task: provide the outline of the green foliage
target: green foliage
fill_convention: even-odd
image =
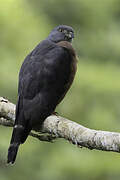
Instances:
[[[71,89],[63,101],[56,110],[60,113],[59,114],[84,125],[91,128],[113,131],[119,131],[120,103],[120,85],[119,81],[120,73],[119,67],[120,47],[120,37],[119,33],[120,23],[120,0],[103,0],[99,1],[91,0],[60,0],[62,1],[48,0],[43,1],[41,0],[32,1],[14,0],[0,0],[0,95],[5,97],[16,103],[17,95],[17,91],[18,73],[22,62],[26,55],[42,40],[46,37],[53,27],[59,24],[65,24],[73,26],[75,30],[75,39],[73,43],[79,57],[78,64],[78,69],[75,81]],[[92,151],[84,149],[79,149],[63,140],[59,140],[53,144],[38,141],[30,137],[29,137],[27,141],[20,149],[16,163],[13,167],[6,166],[5,164],[12,128],[0,127],[0,135],[1,139],[0,144],[0,179],[7,180],[11,180],[32,179],[36,180],[40,179],[45,180],[68,180],[77,179],[94,180],[120,179],[120,170],[119,154],[96,151]]]

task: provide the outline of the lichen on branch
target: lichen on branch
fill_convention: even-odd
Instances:
[[[94,149],[107,151],[120,152],[120,133],[111,132],[107,131],[95,130],[87,128],[75,122],[69,120],[60,116],[54,115],[52,115],[45,119],[45,120],[42,126],[43,127],[38,127],[37,129],[33,129],[33,130],[30,134],[31,136],[43,141],[54,142],[52,141],[56,138],[63,138],[70,141],[71,142],[79,147],[85,147],[90,149]],[[7,126],[12,126],[14,125],[15,117],[15,105],[2,97],[0,97],[0,125]],[[41,135],[41,133],[46,133],[49,135]]]

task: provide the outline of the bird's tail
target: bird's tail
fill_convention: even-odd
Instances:
[[[15,161],[17,154],[19,146],[21,143],[21,139],[24,131],[24,127],[21,125],[15,125],[13,131],[11,140],[10,145],[8,151],[7,163],[13,164]]]
[[[8,156],[7,163],[12,164],[15,162],[18,150],[19,146],[19,144],[15,143],[17,144],[13,143],[15,144],[11,144],[8,150]]]

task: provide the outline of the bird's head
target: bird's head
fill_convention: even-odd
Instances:
[[[72,42],[72,40],[74,37],[74,31],[72,27],[64,25],[60,25],[58,26],[52,30],[47,39],[52,41],[56,43],[60,42],[61,41],[65,41]]]

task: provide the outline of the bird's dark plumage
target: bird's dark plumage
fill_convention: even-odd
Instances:
[[[60,25],[54,29],[50,34],[47,39],[38,44],[35,48],[25,59],[22,65],[19,75],[18,99],[16,107],[16,117],[9,149],[8,150],[8,158],[7,163],[14,163],[17,153],[20,144],[24,143],[30,131],[34,128],[41,125],[45,119],[54,112],[56,107],[61,101],[64,97],[71,85],[73,81],[76,70],[76,57],[75,52],[70,42],[71,42],[74,35],[73,29],[71,27],[64,25]]]

